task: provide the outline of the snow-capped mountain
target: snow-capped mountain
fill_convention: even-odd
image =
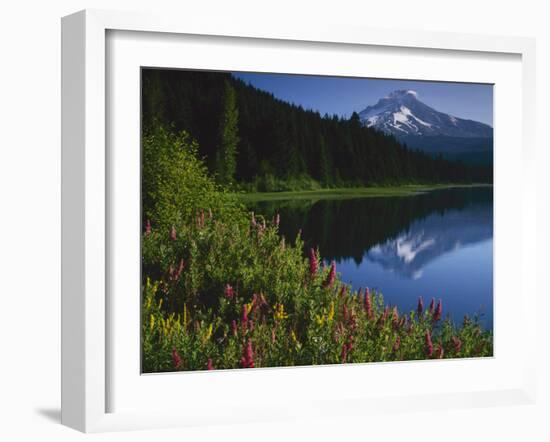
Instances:
[[[466,138],[492,138],[493,130],[489,125],[471,120],[462,119],[436,110],[420,101],[416,92],[412,90],[398,90],[379,100],[374,106],[369,106],[359,113],[360,120],[368,127],[372,127],[393,135],[399,138],[409,136],[442,136]]]

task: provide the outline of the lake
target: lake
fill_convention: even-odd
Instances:
[[[449,315],[455,323],[461,323],[464,315],[477,316],[484,328],[493,329],[493,187],[467,187],[431,191],[413,196],[340,199],[266,201],[249,204],[250,209],[270,217],[276,213],[280,214],[280,230],[287,240],[293,242],[300,230],[307,250],[311,247],[318,248],[326,264],[334,260],[343,280],[357,289],[367,287],[381,292],[387,304],[396,305],[402,312],[416,309],[418,296],[423,296],[426,307],[431,298],[442,299],[445,315]]]

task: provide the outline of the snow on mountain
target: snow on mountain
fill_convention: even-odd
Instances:
[[[493,136],[493,129],[488,125],[476,121],[463,119],[437,111],[419,100],[417,92],[410,90],[398,90],[379,100],[374,106],[369,106],[359,113],[360,120],[367,126],[375,128],[398,137],[411,136],[432,136],[471,137],[489,138]]]

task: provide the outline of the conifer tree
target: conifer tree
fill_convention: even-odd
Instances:
[[[220,147],[216,154],[215,167],[218,181],[222,184],[226,185],[230,185],[234,182],[237,163],[237,146],[239,142],[238,129],[238,111],[235,91],[230,82],[226,80],[225,84],[220,129]]]

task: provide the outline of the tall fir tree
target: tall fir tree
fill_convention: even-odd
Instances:
[[[239,142],[238,129],[238,112],[235,89],[227,79],[225,83],[220,129],[220,147],[216,154],[215,167],[218,181],[222,184],[226,185],[230,185],[234,182],[237,165],[237,146]]]

